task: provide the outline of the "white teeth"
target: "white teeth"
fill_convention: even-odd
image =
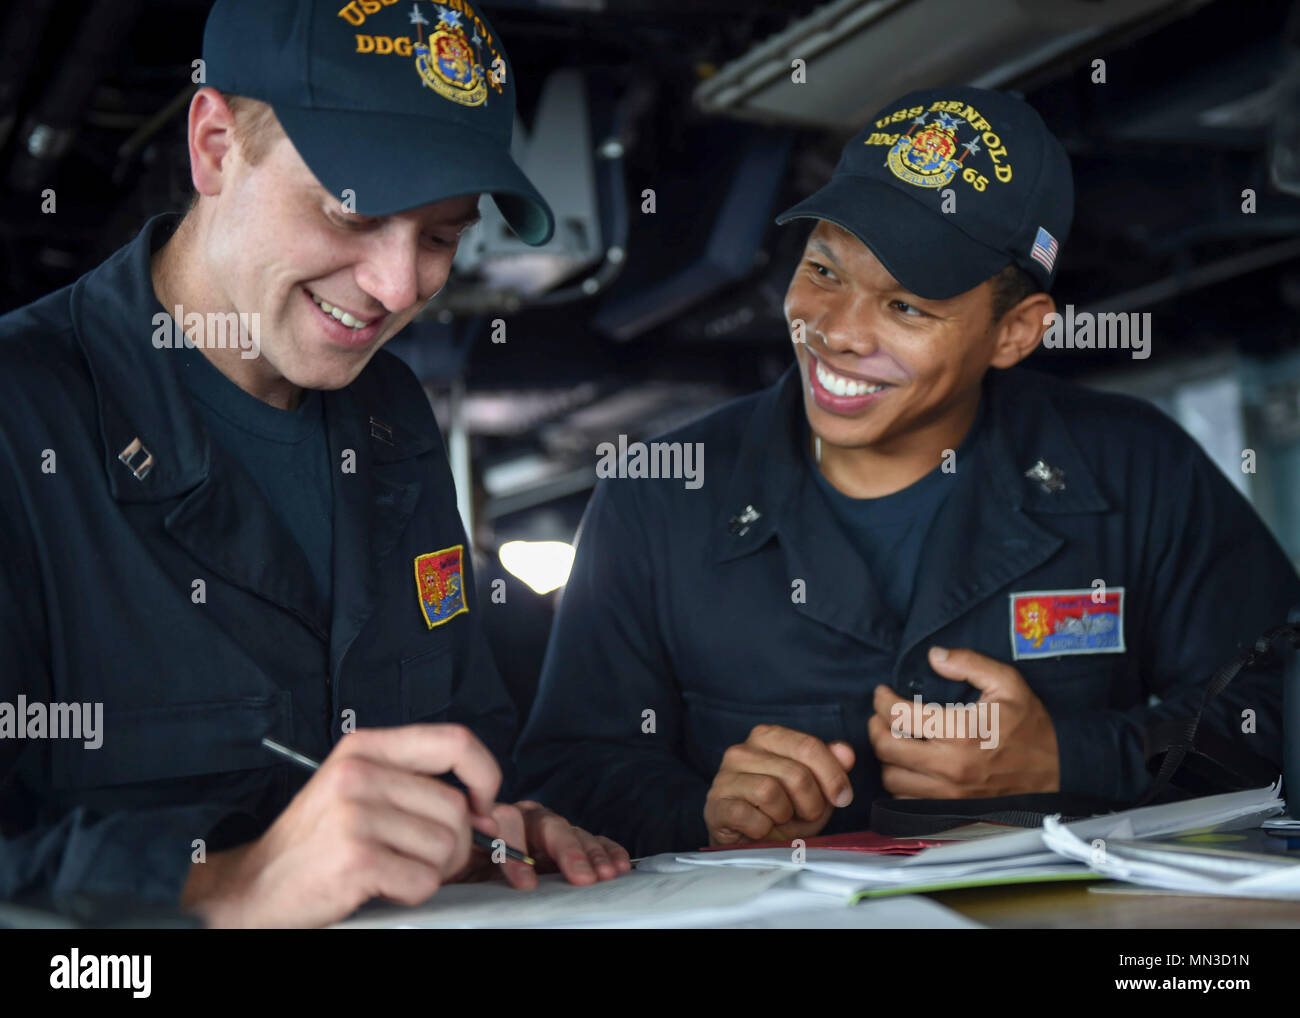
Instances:
[[[350,328],[355,329],[363,328],[365,324],[344,311],[333,306],[317,297],[313,294],[309,294],[315,302],[319,306],[326,312]]]
[[[854,396],[863,395],[880,391],[885,385],[875,385],[837,375],[827,369],[821,362],[817,360],[816,365],[817,377],[823,388],[836,395],[843,396]]]

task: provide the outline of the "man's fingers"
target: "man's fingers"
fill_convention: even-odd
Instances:
[[[449,872],[394,852],[382,852],[371,863],[374,872],[371,897],[378,896],[399,904],[412,906],[422,904],[437,892],[449,876]]]
[[[790,810],[802,820],[812,820],[819,816],[828,804],[821,785],[812,770],[799,761],[755,748],[746,743],[730,748],[724,756],[722,776],[725,783],[719,790],[728,794],[738,794],[763,809],[779,824],[790,820]]]
[[[501,781],[501,771],[491,753],[466,726],[455,724],[417,724],[393,728],[359,729],[343,737],[330,754],[330,758],[357,755],[394,768],[423,775],[455,774],[467,788],[471,810],[481,816],[490,815]]]
[[[593,837],[599,842],[618,873],[629,872],[632,868],[631,856],[624,847],[611,839],[603,836],[594,835]]]
[[[815,808],[801,815],[795,805],[786,787],[779,778],[770,774],[741,772],[728,772],[715,783],[716,794],[720,797],[741,799],[762,812],[771,825],[779,825],[798,819],[815,819],[827,805],[819,797]]]
[[[925,759],[925,751],[934,747],[924,740],[905,738],[895,734],[894,728],[879,714],[875,714],[868,720],[868,736],[876,757],[882,763],[911,764]]]
[[[358,844],[371,843],[380,849],[397,853],[436,868],[444,879],[461,871],[469,860],[471,841],[468,826],[463,824],[451,825],[395,809],[354,803],[339,805],[339,824]]]
[[[891,765],[937,780],[952,788],[976,786],[984,776],[989,760],[976,739],[906,739],[894,737],[880,717],[876,715],[869,721],[869,733],[876,755],[882,766]]]
[[[889,726],[879,715],[873,715],[868,724],[868,734],[876,756],[882,765],[893,764],[924,772],[936,772],[948,755],[966,740],[929,740],[917,738],[910,739],[895,736]]]
[[[966,648],[951,649],[934,646],[928,652],[928,662],[934,671],[943,677],[965,681],[981,690],[984,699],[1006,699],[1014,697],[1017,692],[1028,687],[1019,673],[1014,667]]]
[[[889,794],[897,798],[912,798],[943,799],[964,797],[961,789],[947,780],[937,776],[890,765],[882,765],[881,771],[882,785]]]
[[[772,819],[751,803],[740,798],[724,796],[707,799],[705,812],[706,824],[716,844],[734,844],[744,839],[756,841],[766,840],[773,827]]]
[[[846,742],[835,741],[828,744],[828,748],[836,758],[847,774],[852,770],[856,761],[856,755],[851,745]]]
[[[609,846],[614,844],[606,839],[600,838],[581,828],[574,828],[590,865],[594,868],[599,878],[603,880],[611,879],[626,870],[620,869],[610,851]]]
[[[528,812],[525,816],[530,838],[530,849],[535,858],[552,861],[569,882],[577,884],[589,884],[598,879],[577,836],[576,829],[562,817],[546,809],[540,809]]]
[[[768,834],[764,840],[773,841],[792,841],[796,838],[810,836],[800,832],[800,827],[794,824],[786,826],[794,829],[778,826],[773,828]],[[827,804],[822,814],[812,822],[814,829],[820,831],[832,814],[834,807]]]
[[[906,753],[924,752],[927,746],[931,748],[943,745],[968,747],[982,741],[978,716],[974,712],[975,704],[950,705],[932,703],[923,705],[923,713],[909,711],[910,719],[904,722],[897,717],[890,719],[880,713],[874,714],[868,722],[868,732],[879,757],[878,739],[882,743],[887,739],[906,747],[899,751]]]
[[[744,743],[731,746],[723,756],[722,765],[706,798],[705,817],[712,844],[733,844],[743,839],[767,840],[773,829],[788,826],[820,830],[833,809],[851,804],[853,795],[847,774],[855,764],[854,750],[846,742],[825,743],[813,735],[776,725],[757,725]]]
[[[923,717],[922,708],[913,700],[904,700],[889,686],[883,684],[876,687],[873,696],[873,707],[876,717],[883,719],[891,731],[902,737],[916,738],[921,736]]]
[[[340,799],[384,805],[407,813],[467,829],[470,824],[469,803],[464,793],[443,781],[389,766],[364,756],[353,754],[332,760],[329,770],[321,769],[332,782]],[[490,822],[479,824],[490,833],[495,833]]]
[[[839,807],[844,807],[852,802],[853,794],[847,771],[823,741],[812,735],[782,726],[764,724],[755,726],[744,745],[764,750],[772,754],[798,761],[809,769],[817,780],[825,800]]]
[[[501,847],[515,848],[530,855],[523,815],[518,807],[510,804],[500,803],[493,807],[492,815],[497,827],[496,838],[500,839]],[[529,864],[507,858],[498,863],[501,873],[513,887],[524,890],[533,889],[538,885],[535,868]]]
[[[632,869],[630,856],[624,848],[609,838],[595,835],[571,824],[561,816],[532,801],[519,802],[525,828],[528,833],[531,854],[540,861],[553,862],[570,883],[584,885],[600,880],[608,880]]]

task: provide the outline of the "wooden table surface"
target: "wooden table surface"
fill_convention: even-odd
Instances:
[[[1300,928],[1300,902],[1267,901],[1157,893],[1097,893],[1088,888],[1112,888],[1122,886],[1112,881],[1085,882],[1069,881],[1031,885],[977,888],[932,893],[929,897],[987,926],[1001,928]]]

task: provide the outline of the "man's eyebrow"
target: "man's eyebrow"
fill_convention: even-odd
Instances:
[[[444,220],[440,219],[430,224],[433,228],[451,227],[465,230],[481,221],[481,214],[476,210],[463,216]],[[344,207],[343,212],[356,219],[371,221],[379,221],[391,218],[391,215],[381,216],[367,216],[354,212],[350,212]],[[339,201],[327,192],[324,192],[327,198],[335,202]]]
[[[454,229],[460,234],[480,221],[482,216],[475,210],[467,215],[451,218],[439,219],[425,225],[430,229]]]
[[[841,267],[836,257],[827,244],[819,238],[814,238],[809,240],[809,247],[813,248],[829,260],[835,268],[839,269]]]
[[[435,223],[434,225],[443,225],[457,227],[462,229],[466,229],[476,224],[481,220],[481,216],[479,212],[475,211],[465,216],[443,222]]]

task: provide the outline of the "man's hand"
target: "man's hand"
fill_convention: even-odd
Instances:
[[[507,859],[499,864],[493,863],[489,852],[475,847],[469,867],[454,879],[469,880],[490,878],[498,868],[509,884],[521,890],[537,887],[536,873],[560,871],[571,884],[584,885],[613,878],[632,869],[629,853],[612,840],[592,834],[567,822],[560,816],[531,800],[524,800],[514,805],[498,804],[491,812],[506,846],[517,848],[535,859],[536,868],[524,863]]]
[[[373,897],[411,905],[421,903],[467,866],[471,847],[471,826],[494,837],[502,836],[492,808],[502,775],[490,751],[464,726],[453,724],[419,724],[387,729],[362,729],[344,736],[315,773],[263,835],[248,845],[210,855],[205,863],[193,864],[181,898],[181,906],[197,909],[212,926],[318,926],[339,920]],[[464,783],[469,795],[430,776],[451,771]]]
[[[930,666],[943,677],[966,681],[982,691],[979,703],[991,725],[990,737],[982,740],[962,718],[947,717],[957,712],[947,707],[941,731],[963,731],[954,724],[962,721],[967,738],[924,738],[923,717],[913,701],[904,700],[888,686],[877,686],[874,699],[875,713],[869,724],[869,736],[881,766],[882,783],[886,791],[899,798],[969,798],[1059,791],[1059,759],[1054,727],[1045,707],[1014,667],[967,649],[930,648]]]
[[[849,805],[854,797],[848,776],[856,758],[850,745],[843,742],[824,743],[814,736],[778,725],[757,725],[744,743],[732,746],[724,754],[721,766],[707,795],[704,811],[710,845],[730,845],[745,841],[783,841],[815,835],[823,829],[835,808]]]

